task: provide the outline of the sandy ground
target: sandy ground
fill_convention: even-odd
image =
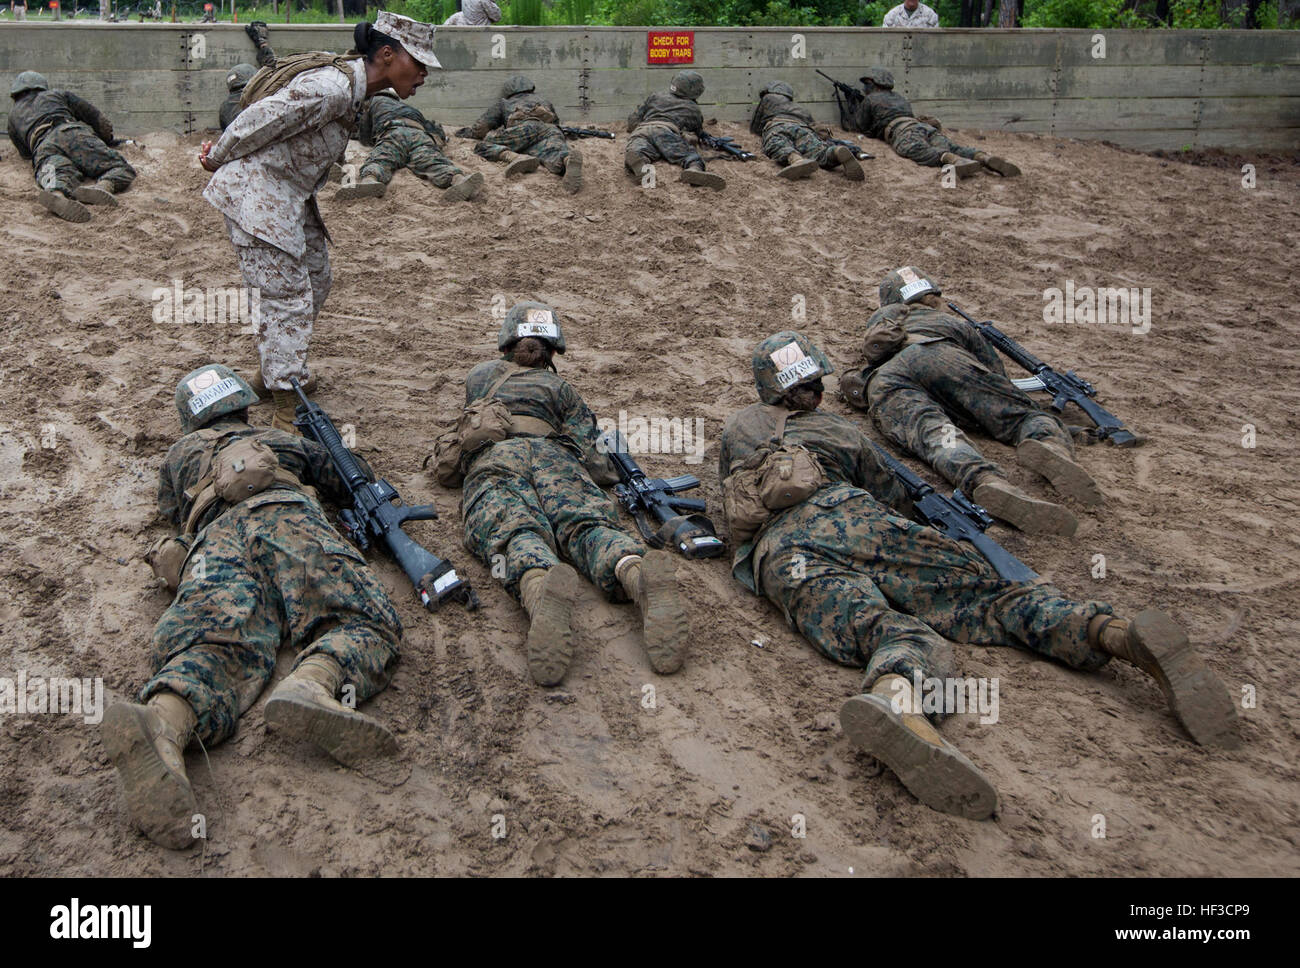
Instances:
[[[379,203],[321,203],[334,239],[335,286],[312,343],[323,403],[339,423],[355,424],[358,447],[411,502],[435,499],[443,518],[410,531],[472,576],[485,606],[424,614],[394,564],[376,561],[408,628],[394,684],[367,708],[402,733],[405,782],[380,784],[267,732],[259,700],[228,743],[187,760],[210,830],[206,849],[177,854],[154,846],[127,827],[116,779],[93,727],[74,716],[0,716],[0,874],[250,874],[1279,875],[1300,873],[1295,660],[1300,573],[1296,319],[1300,171],[1294,159],[1259,159],[1256,188],[1243,190],[1238,170],[1151,158],[1097,145],[991,133],[980,143],[1020,161],[1023,179],[974,178],[952,189],[876,142],[865,187],[825,173],[795,186],[776,180],[770,162],[715,164],[731,181],[725,193],[687,189],[663,165],[655,191],[634,190],[621,174],[620,144],[586,142],[589,187],[575,199],[544,171],[512,184],[454,140],[453,158],[488,175],[486,195],[453,208],[406,172]],[[457,410],[467,369],[495,353],[494,305],[541,297],[567,313],[569,350],[560,367],[598,415],[702,418],[708,449],[702,465],[669,455],[642,458],[651,473],[698,472],[714,515],[721,520],[716,458],[722,420],[754,399],[748,356],[757,339],[789,325],[796,295],[807,303],[802,327],[841,364],[854,362],[882,273],[903,261],[931,269],[952,296],[1048,358],[1093,377],[1107,406],[1151,437],[1139,451],[1094,446],[1081,452],[1109,497],[1070,540],[1028,539],[999,526],[996,536],[1071,595],[1109,600],[1123,613],[1153,604],[1173,611],[1237,698],[1253,691],[1239,752],[1203,751],[1182,735],[1152,684],[1129,666],[1086,676],[1009,649],[957,648],[964,674],[1000,679],[999,722],[954,716],[943,730],[994,779],[1002,799],[997,819],[978,824],[930,812],[844,739],[835,714],[860,677],[820,657],[768,606],[734,584],[723,561],[680,563],[698,637],[681,674],[656,678],[640,646],[636,614],[587,590],[577,660],[560,690],[534,687],[522,657],[525,615],[460,544],[457,498],[420,471],[436,432]],[[127,151],[141,176],[121,205],[78,227],[55,220],[36,204],[30,169],[6,147],[0,166],[0,279],[0,675],[103,677],[107,701],[131,696],[147,678],[149,631],[168,603],[141,556],[160,533],[153,497],[159,460],[178,432],[172,392],[180,375],[213,358],[247,367],[254,348],[236,324],[154,322],[155,288],[238,286],[240,277],[219,217],[203,201],[194,140],[160,134]],[[1043,323],[1042,290],[1066,284],[1151,287],[1151,329]],[[1016,481],[1039,491],[1002,445],[986,443]],[[1256,426],[1256,447],[1242,447],[1243,424]],[[1105,580],[1090,576],[1096,554],[1107,559]]]

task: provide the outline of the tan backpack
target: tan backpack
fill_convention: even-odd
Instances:
[[[254,74],[245,87],[240,99],[241,110],[287,86],[299,74],[326,66],[334,66],[341,70],[355,83],[355,76],[350,62],[363,55],[357,52],[340,55],[330,52],[316,51],[279,57],[274,65],[261,68]]]
[[[783,443],[785,426],[791,411],[776,407],[768,407],[775,419],[772,442],[758,449],[722,481],[724,511],[734,545],[738,546],[750,541],[777,512],[798,504],[815,494],[827,481],[817,456],[801,445]]]
[[[508,370],[490,386],[486,394],[466,406],[453,429],[444,433],[437,438],[433,457],[435,478],[446,487],[459,487],[463,483],[465,466],[469,458],[491,444],[505,440],[524,418],[515,417],[503,402],[494,397],[508,380],[526,369],[509,363]]]

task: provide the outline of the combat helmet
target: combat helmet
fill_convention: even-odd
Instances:
[[[835,371],[827,355],[802,334],[794,331],[782,331],[765,339],[755,347],[752,359],[753,375],[760,399],[765,404],[778,404],[784,395],[796,387],[814,381]]]
[[[258,70],[253,64],[241,63],[232,67],[226,78],[227,87],[229,92],[241,92]]]
[[[521,74],[517,74],[510,77],[503,86],[501,94],[501,98],[508,98],[521,94],[533,92],[535,89],[535,84],[526,76]]]
[[[872,84],[885,89],[892,89],[894,86],[894,79],[891,72],[881,67],[874,67],[868,69],[860,78],[860,82],[864,84]]]
[[[220,364],[207,364],[186,375],[177,386],[175,398],[183,432],[187,434],[199,429],[220,417],[242,410],[258,402],[257,395],[245,380],[228,367]]]
[[[16,76],[11,87],[11,98],[16,99],[26,92],[36,90],[49,90],[49,85],[45,76],[36,71],[23,71]]]
[[[526,301],[515,304],[509,311],[503,321],[498,340],[498,348],[505,353],[523,338],[532,337],[539,339],[551,346],[555,353],[564,354],[566,347],[559,314],[548,304],[535,301]]]
[[[769,94],[775,94],[780,95],[792,100],[794,99],[794,91],[790,84],[783,81],[774,81],[765,86],[759,93],[760,97]]]
[[[910,304],[926,294],[940,295],[941,291],[940,287],[919,270],[912,266],[905,266],[894,270],[887,274],[879,286],[879,297],[882,307],[894,303]]]
[[[673,93],[693,101],[698,99],[704,91],[704,79],[697,71],[685,70],[674,74],[668,89]]]

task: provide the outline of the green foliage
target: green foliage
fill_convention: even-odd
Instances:
[[[1116,0],[1026,0],[1024,16],[1021,25],[1030,28],[1101,28],[1117,26],[1117,14],[1123,3]],[[1173,0],[1173,2],[1196,2],[1196,0]]]

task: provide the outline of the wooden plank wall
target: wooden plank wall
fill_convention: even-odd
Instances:
[[[707,117],[744,122],[763,84],[780,77],[794,86],[799,98],[824,120],[837,119],[831,88],[815,69],[852,83],[867,64],[888,67],[919,113],[935,115],[951,126],[1039,133],[1108,141],[1143,149],[1190,146],[1277,150],[1300,149],[1300,31],[1105,31],[1105,57],[1097,57],[1097,32],[1066,30],[968,30],[910,31],[849,28],[696,29],[696,64],[708,87],[701,101]],[[21,69],[41,69],[56,87],[75,89],[106,111],[124,136],[160,129],[195,134],[215,125],[229,67],[253,59],[253,48],[240,25],[72,24],[0,24],[0,80],[6,83]],[[608,123],[621,120],[651,91],[663,87],[676,67],[646,66],[646,32],[640,28],[504,28],[439,28],[435,46],[445,70],[433,73],[413,101],[424,112],[452,125],[469,122],[490,102],[509,73],[524,72],[553,100],[565,121]],[[349,47],[350,26],[271,26],[272,43],[280,53]],[[9,99],[0,97],[0,122],[5,118]]]

